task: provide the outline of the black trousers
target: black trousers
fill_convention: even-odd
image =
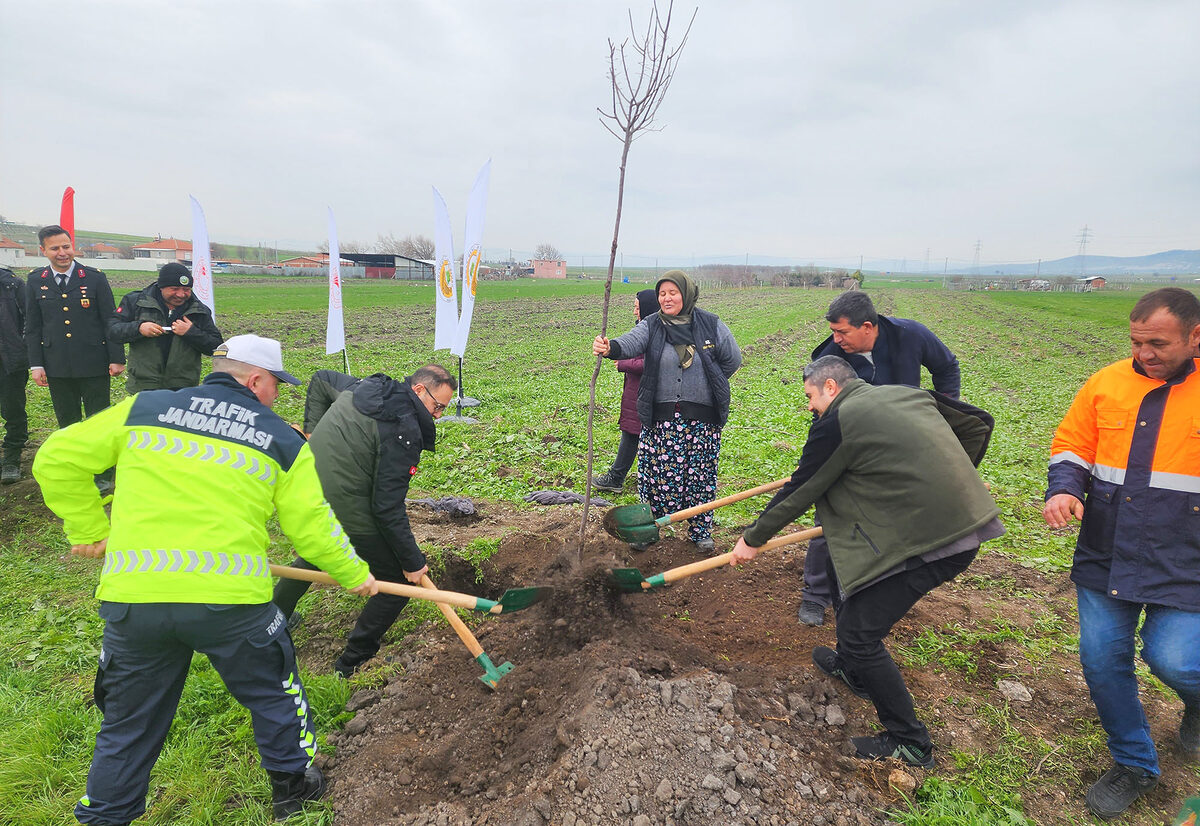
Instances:
[[[19,459],[20,452],[27,442],[28,436],[28,419],[26,411],[26,390],[29,377],[29,370],[20,370],[9,373],[0,373],[0,414],[5,424],[5,436],[3,442],[3,457],[5,463],[16,463]]]
[[[622,484],[636,460],[639,440],[639,434],[630,433],[625,431],[621,431],[621,436],[617,453],[608,473],[614,482]]]
[[[292,643],[283,617],[273,604],[219,605],[168,603],[137,604],[101,602],[99,613],[106,621],[95,687],[95,703],[104,715],[87,780],[87,793],[76,806],[75,817],[83,824],[125,824],[143,814],[151,770],[158,757],[175,714],[195,650],[206,654],[234,698],[249,711],[263,769],[299,773],[310,765],[316,749],[314,730],[307,714],[307,698],[298,675]]]
[[[408,601],[407,597],[380,593],[369,598],[348,637],[346,646],[335,664],[335,669],[345,672],[351,671],[370,659],[378,652],[383,637],[399,616]],[[347,534],[357,553],[367,563],[372,574],[379,580],[406,584],[403,568],[385,539],[380,535]],[[299,601],[311,583],[297,580],[281,579],[276,585],[273,601],[289,619]],[[317,571],[316,566],[298,556],[292,564],[296,567]]]
[[[101,376],[78,378],[48,377],[49,391],[55,415],[60,429],[82,420],[84,415],[90,416],[108,407],[110,403],[110,376],[106,375]]]
[[[833,577],[830,572],[831,564],[828,545],[823,537],[817,537],[810,540],[806,552],[803,573],[804,585],[801,594],[802,600],[815,602],[823,606],[829,606],[833,601]],[[815,525],[820,525],[819,520],[815,520]]]
[[[844,665],[867,690],[885,729],[902,743],[914,744],[923,750],[931,746],[928,730],[916,717],[911,695],[897,666],[882,641],[901,618],[925,595],[938,586],[952,579],[967,568],[978,552],[976,548],[893,575],[855,593],[837,607],[837,651]]]

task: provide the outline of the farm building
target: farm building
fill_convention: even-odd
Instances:
[[[1102,276],[1091,276],[1078,279],[1079,282],[1085,290],[1100,290],[1105,288],[1106,284],[1106,279]]]
[[[19,266],[24,265],[25,251],[23,246],[5,237],[0,236],[0,265],[9,266]]]
[[[553,260],[533,259],[531,263],[533,268],[532,277],[536,278],[563,279],[567,278],[567,262],[564,260]]]
[[[99,242],[87,248],[90,257],[100,259],[115,259],[120,258],[120,250],[115,246]]]
[[[433,262],[390,253],[356,254],[345,253],[342,257],[349,260],[356,266],[365,268],[365,277],[369,279],[426,280],[434,280],[434,266]]]
[[[279,262],[279,266],[284,267],[313,268],[328,266],[329,257],[328,254],[320,254],[312,256],[301,256],[292,258]]]
[[[150,243],[138,245],[132,247],[134,258],[143,258],[158,259],[170,261],[182,261],[191,257],[192,245],[190,241],[171,239],[160,239]]]

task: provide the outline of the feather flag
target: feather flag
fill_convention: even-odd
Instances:
[[[448,211],[444,199],[434,186],[433,193],[435,216],[435,273],[436,279],[435,302],[435,350],[451,348],[455,345],[459,322],[455,285],[456,281],[452,233]]]
[[[477,174],[468,200],[462,269],[462,308],[455,339],[450,353],[461,358],[464,353],[472,320],[481,255],[481,247],[490,175],[490,159]]]
[[[189,195],[192,214],[192,263],[193,291],[198,299],[212,311],[214,322],[216,318],[211,263],[211,253],[205,217],[202,207],[194,197]]]
[[[331,354],[345,350],[345,340],[340,271],[340,251],[337,238],[335,220],[331,208],[328,208],[329,244],[329,288],[326,345],[326,353]]]
[[[74,198],[75,190],[69,186],[64,191],[61,203],[59,225],[66,231],[72,242],[72,246],[76,246],[74,208]]]

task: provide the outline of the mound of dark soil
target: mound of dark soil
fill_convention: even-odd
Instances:
[[[553,598],[523,611],[486,620],[475,632],[494,662],[516,664],[491,692],[477,678],[481,671],[449,629],[430,626],[419,647],[408,640],[391,652],[404,669],[379,690],[360,690],[349,704],[359,715],[331,739],[337,753],[325,756],[339,826],[391,824],[563,824],[756,824],[838,826],[889,823],[886,811],[901,799],[888,780],[898,769],[918,784],[924,773],[893,762],[874,764],[853,759],[849,737],[877,730],[873,707],[817,672],[809,660],[812,646],[833,644],[832,627],[808,628],[795,621],[803,555],[799,547],[770,552],[740,570],[724,568],[641,594],[618,594],[607,581],[612,566],[636,566],[646,575],[696,560],[694,545],[667,538],[642,555],[595,529],[582,556],[567,537],[576,537],[575,507],[499,514],[494,506],[458,537],[463,543],[503,523],[510,531],[476,585],[472,568],[449,566],[445,583],[495,598],[506,586],[553,585]],[[1005,734],[982,723],[979,709],[1006,704],[995,684],[1001,678],[1018,679],[1032,690],[1033,701],[1021,707],[1020,724],[1028,737],[1067,737],[1093,712],[1075,660],[1066,652],[1032,664],[1020,641],[981,638],[963,653],[980,665],[973,675],[933,663],[904,669],[921,714],[933,732],[941,774],[954,771],[953,751],[986,754],[999,748]],[[1062,575],[1045,575],[985,554],[965,578],[930,594],[894,629],[893,652],[929,630],[1003,620],[1015,628],[1048,618],[1070,621],[1070,584]],[[1022,804],[1039,823],[1072,823],[1081,808],[1083,791],[1105,766],[1077,766],[1077,788],[1051,782]],[[1180,797],[1178,759],[1164,754],[1164,784],[1150,798],[1164,812]],[[1168,701],[1147,697],[1147,709],[1156,727],[1166,730],[1179,716]],[[1002,579],[1022,600],[999,597],[986,585]]]

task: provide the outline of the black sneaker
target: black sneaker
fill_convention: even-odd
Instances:
[[[934,767],[933,745],[923,749],[913,744],[900,743],[889,733],[885,732],[879,735],[850,738],[856,749],[856,757],[871,760],[883,760],[889,758],[899,759],[911,766],[928,769]]]
[[[282,821],[301,811],[305,802],[321,799],[327,787],[322,774],[314,765],[303,772],[291,772],[267,771],[271,779],[273,816],[276,821]]]
[[[824,673],[843,682],[855,695],[863,699],[870,699],[869,694],[865,688],[853,675],[846,671],[837,652],[825,646],[818,646],[812,650],[812,659],[815,665]]]
[[[715,550],[715,542],[710,536],[702,539],[693,541],[698,551],[711,555]]]
[[[7,485],[15,483],[21,479],[19,465],[15,464],[3,464],[0,468],[0,484]]]
[[[825,606],[813,600],[802,600],[798,613],[798,619],[801,624],[812,626],[822,626],[825,621]]]
[[[619,492],[623,489],[624,483],[624,479],[618,479],[609,472],[606,472],[600,475],[592,477],[592,487],[606,491]]]
[[[1140,769],[1116,764],[1090,787],[1085,798],[1088,809],[1095,815],[1103,819],[1112,819],[1121,814],[1142,795],[1150,791],[1157,785],[1158,777],[1154,775],[1147,775]]]
[[[1179,741],[1186,758],[1192,761],[1200,761],[1200,703],[1192,707],[1185,707],[1179,730]]]

